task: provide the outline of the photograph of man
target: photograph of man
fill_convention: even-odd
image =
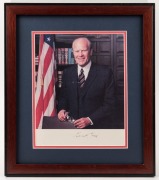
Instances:
[[[76,64],[70,67],[65,69],[63,73],[62,84],[58,105],[58,119],[61,121],[66,121],[68,113],[75,121],[73,123],[76,128],[104,129],[115,128],[113,125],[115,120],[114,117],[115,98],[114,81],[112,70],[108,67],[103,65],[98,65],[92,62],[91,58],[93,51],[91,41],[85,37],[81,37],[74,40],[72,44],[72,48]]]

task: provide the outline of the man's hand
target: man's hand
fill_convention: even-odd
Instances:
[[[67,114],[68,116],[68,112],[65,111],[67,110],[63,110],[59,111],[58,115],[58,119],[61,121],[65,121],[66,119]]]
[[[74,126],[77,128],[84,128],[92,123],[91,122],[89,119],[89,118],[88,119],[87,117],[78,119],[74,122]]]

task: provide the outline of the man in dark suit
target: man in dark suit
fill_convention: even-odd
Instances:
[[[72,47],[74,56],[76,63],[77,64],[64,70],[63,75],[61,94],[59,100],[59,110],[58,117],[60,121],[65,121],[68,113],[75,119],[74,126],[78,128],[88,128],[97,129],[113,128],[114,118],[113,120],[115,98],[114,91],[114,82],[113,75],[111,69],[106,66],[101,65],[97,65],[91,62],[92,50],[91,42],[86,38],[78,38],[73,41]]]

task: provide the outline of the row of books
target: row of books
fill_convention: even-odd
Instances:
[[[58,64],[62,65],[63,64],[75,64],[74,58],[72,50],[72,48],[56,48],[55,54],[57,63]]]

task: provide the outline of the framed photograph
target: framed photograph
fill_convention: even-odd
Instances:
[[[128,110],[127,96],[128,92],[127,85],[127,54],[126,50],[127,35],[127,31],[44,31],[32,31],[32,100],[33,124],[33,148],[121,148],[128,148],[128,116],[127,114]],[[87,51],[79,55],[73,51],[72,44],[76,39],[81,41],[90,40],[92,53],[87,57]],[[77,68],[83,67],[85,71],[91,62],[91,66],[87,78],[82,88],[78,88],[79,83],[77,76]],[[58,117],[60,113],[61,103],[63,103],[63,96],[69,97],[67,101],[70,105],[65,106],[65,108],[71,118],[61,121]],[[109,67],[113,72],[113,82],[110,79],[111,85],[106,87],[104,82],[102,86],[102,82],[108,75],[106,74],[102,75],[103,68],[105,68],[104,73],[108,71]],[[86,116],[91,117],[93,124],[89,124],[83,127],[78,127],[76,124],[80,119]],[[67,71],[71,71],[71,77],[68,77],[66,82],[63,82],[68,75],[63,75]],[[82,58],[85,66],[79,66]],[[101,108],[107,110],[104,111],[104,116],[102,115]],[[83,112],[81,114],[77,113],[78,109]],[[65,84],[69,85],[64,89]],[[85,57],[89,60],[85,62]],[[79,107],[79,103],[81,103],[82,107]],[[111,140],[107,137],[113,137]],[[97,83],[100,82],[100,87]],[[49,138],[52,137],[59,137],[57,138]],[[85,50],[90,49],[86,47]],[[72,75],[72,69],[74,73]],[[87,104],[87,107],[83,108]]]
[[[5,172],[6,176],[106,176],[155,176],[155,140],[154,100],[155,96],[154,71],[154,4],[31,4],[5,3],[5,94],[5,139],[6,145]]]

